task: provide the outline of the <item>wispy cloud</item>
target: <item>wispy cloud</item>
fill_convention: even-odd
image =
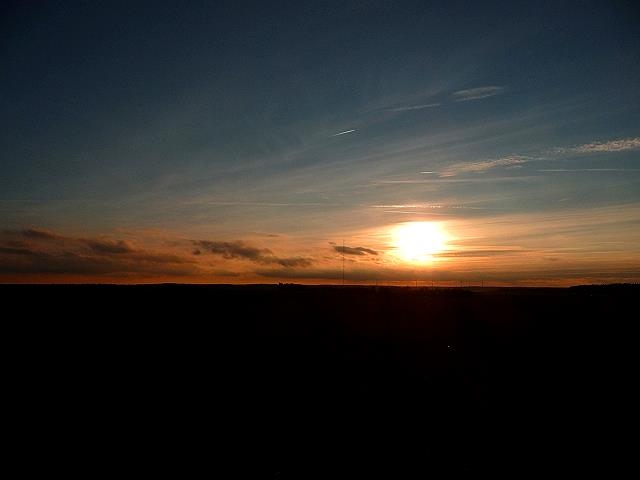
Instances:
[[[558,148],[553,151],[557,153],[573,153],[577,154],[611,152],[620,152],[640,149],[640,137],[636,137],[632,138],[620,139],[603,142],[596,141],[569,148]]]
[[[500,249],[475,249],[452,251],[437,253],[434,256],[438,258],[481,258],[508,255],[519,255],[530,251],[520,248],[502,248]]]
[[[468,89],[461,90],[457,91],[452,94],[454,101],[460,102],[461,101],[465,101],[476,100],[491,97],[499,94],[504,91],[504,86],[485,86],[483,87],[479,87]]]
[[[398,185],[443,184],[450,183],[455,184],[459,183],[463,184],[468,183],[499,183],[526,182],[537,178],[536,176],[529,175],[525,176],[510,176],[488,177],[454,178],[418,179],[379,180],[371,183],[367,185],[373,187]]]
[[[495,159],[485,160],[474,162],[463,162],[454,164],[441,171],[439,175],[441,177],[450,177],[465,173],[481,173],[493,169],[501,167],[511,167],[525,163],[531,159],[528,157],[514,155]]]
[[[305,267],[309,266],[313,263],[310,259],[302,257],[279,257],[273,254],[271,250],[264,248],[259,248],[248,245],[242,241],[222,241],[195,240],[192,242],[197,248],[193,253],[197,255],[201,254],[203,250],[208,253],[221,256],[225,259],[242,259],[261,264],[279,265],[286,268]]]
[[[401,204],[381,204],[369,205],[373,208],[381,208],[386,209],[391,208],[414,209],[440,209],[445,207],[444,205],[440,204],[413,203],[403,203]]]
[[[205,200],[206,205],[217,206],[228,206],[251,207],[306,207],[329,206],[334,206],[337,205],[326,202],[280,202],[236,201],[225,201]]]
[[[430,103],[428,104],[424,104],[408,106],[404,106],[384,109],[385,111],[394,112],[400,112],[433,108],[441,106],[441,103]]]
[[[346,255],[354,255],[361,256],[369,254],[370,255],[378,255],[378,252],[372,249],[367,248],[363,247],[358,247],[342,246],[334,245],[333,248],[336,252],[345,254]]]
[[[569,148],[557,148],[537,156],[512,155],[500,158],[470,162],[461,162],[450,165],[439,172],[439,177],[451,177],[466,173],[482,173],[497,168],[504,168],[515,167],[531,161],[552,160],[556,155],[577,154],[604,152],[620,152],[640,149],[640,137],[614,140],[605,142],[593,142]],[[620,168],[584,168],[580,169],[551,168],[537,170],[542,173],[601,172],[637,171],[640,169]],[[433,171],[424,171],[420,174],[433,174]]]

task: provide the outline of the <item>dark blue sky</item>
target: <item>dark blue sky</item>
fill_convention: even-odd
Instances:
[[[393,254],[394,248],[385,231],[406,221],[443,221],[451,232],[450,250],[525,250],[531,278],[589,274],[614,264],[598,254],[616,243],[616,266],[632,278],[639,266],[640,176],[640,18],[633,2],[612,1],[550,2],[188,2],[149,2],[15,2],[2,6],[0,92],[1,145],[0,222],[8,233],[35,226],[76,238],[95,236],[116,239],[126,230],[140,248],[152,248],[155,237],[142,231],[161,231],[168,238],[239,241],[314,259],[315,269],[275,272],[218,263],[215,253],[197,267],[200,274],[214,267],[245,275],[322,278],[331,261],[329,242],[345,236],[354,242]],[[535,231],[540,219],[574,225],[565,233]],[[558,268],[559,249],[572,248],[591,261],[583,264],[577,256]],[[499,262],[482,257],[473,267],[499,276]],[[21,272],[12,256],[0,259],[8,273]],[[611,211],[623,216],[619,222],[600,228],[599,219],[612,219]],[[486,225],[513,225],[497,233]],[[543,258],[555,258],[551,275]],[[391,261],[379,268],[401,268]],[[605,237],[593,245],[594,232]]]

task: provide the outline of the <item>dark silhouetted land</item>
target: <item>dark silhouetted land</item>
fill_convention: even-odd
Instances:
[[[67,452],[42,459],[53,468],[80,457],[97,471],[142,473],[154,469],[187,477],[202,469],[209,474],[242,478],[368,478],[374,473],[397,479],[483,473],[574,473],[615,467],[615,457],[625,454],[611,443],[628,422],[629,394],[633,386],[634,314],[640,287],[625,285],[555,289],[450,289],[373,287],[160,285],[156,286],[0,286],[0,297],[6,309],[15,308],[18,315],[3,315],[4,341],[8,348],[9,393],[25,426],[16,442],[38,442]]]

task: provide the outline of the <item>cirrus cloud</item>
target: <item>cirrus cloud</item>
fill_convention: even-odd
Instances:
[[[633,138],[617,139],[603,142],[597,141],[592,142],[568,148],[561,148],[555,149],[555,152],[560,153],[569,153],[580,154],[597,153],[618,152],[636,150],[640,149],[640,137],[635,137]]]
[[[517,155],[510,156],[494,159],[471,162],[462,162],[451,165],[442,170],[439,175],[441,177],[450,177],[465,173],[481,173],[499,167],[511,167],[523,164],[531,159],[528,157]]]
[[[504,91],[504,86],[482,86],[484,87],[479,87],[461,90],[457,91],[452,94],[454,101],[458,102],[474,100],[477,100],[494,96],[499,94]]]

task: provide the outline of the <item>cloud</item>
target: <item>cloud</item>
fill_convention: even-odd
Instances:
[[[313,263],[310,259],[302,257],[296,257],[282,258],[274,257],[267,259],[267,263],[271,263],[283,266],[288,268],[303,267],[307,267],[312,265]]]
[[[559,148],[555,149],[555,152],[560,153],[573,153],[578,154],[597,153],[618,152],[634,150],[640,149],[640,137],[633,137],[635,138],[618,139],[605,142],[592,142],[569,148]]]
[[[493,169],[503,167],[514,167],[531,161],[550,160],[554,156],[548,157],[549,153],[562,154],[581,154],[596,153],[619,152],[635,150],[640,150],[640,137],[614,140],[606,142],[593,142],[569,148],[555,148],[540,156],[512,155],[500,158],[473,162],[462,162],[451,165],[441,170],[438,177],[451,177],[465,173],[481,173]],[[636,171],[636,169],[610,168],[556,169],[555,168],[537,170],[544,173],[599,172]],[[419,173],[432,174],[431,170]]]
[[[30,228],[24,229],[21,232],[24,237],[36,239],[51,240],[55,239],[60,238],[57,234],[51,231],[46,229],[34,228]]]
[[[356,247],[342,246],[334,245],[333,248],[336,252],[341,253],[348,255],[356,255],[360,256],[368,254],[373,255],[378,255],[378,252],[372,249],[367,248],[363,247]]]
[[[133,252],[133,248],[126,242],[122,240],[117,241],[105,240],[96,240],[89,239],[85,241],[88,246],[96,253],[101,254],[124,254]]]
[[[528,175],[530,176],[511,176],[483,177],[461,178],[443,178],[423,180],[417,179],[389,180],[381,180],[369,183],[369,186],[374,187],[389,186],[406,184],[409,185],[413,184],[417,185],[422,184],[441,184],[450,183],[454,184],[458,183],[462,184],[469,183],[491,183],[506,182],[510,183],[517,182],[528,182],[539,177]]]
[[[107,238],[76,238],[64,236],[47,229],[39,228],[27,228],[20,231],[9,231],[4,233],[11,235],[19,235],[28,239],[32,242],[37,242],[54,243],[65,242],[73,246],[86,245],[93,253],[105,255],[133,253],[135,250],[129,243],[123,240],[114,240]]]
[[[26,248],[19,248],[7,246],[0,246],[0,254],[17,255],[32,255],[33,253],[30,249]]]
[[[10,255],[4,256],[0,249],[0,273],[7,274],[79,274],[92,275],[115,274],[143,274],[170,275],[179,274],[186,275],[195,273],[194,266],[187,263],[185,259],[172,255],[153,254],[155,255],[137,254],[117,257],[103,256],[88,256],[75,252],[49,252],[33,250],[19,257]]]
[[[445,205],[439,204],[417,203],[403,203],[401,204],[380,204],[370,205],[370,207],[375,208],[385,208],[383,209],[392,208],[399,208],[412,209],[416,208],[421,209],[440,209],[445,207]],[[456,205],[455,207],[459,208],[461,207]]]
[[[518,248],[504,248],[500,249],[476,249],[452,251],[443,252],[434,254],[434,257],[441,258],[472,258],[479,257],[477,258],[491,257],[505,255],[517,255],[530,252],[529,250]]]
[[[389,108],[385,109],[385,111],[394,112],[401,112],[408,111],[425,109],[430,108],[434,108],[442,105],[440,104],[442,103],[431,103],[429,104],[425,104],[409,106]]]
[[[452,94],[453,98],[457,102],[475,100],[491,97],[499,94],[504,91],[504,87],[500,86],[486,86],[482,87],[479,87],[457,91]]]
[[[458,175],[464,173],[481,173],[491,169],[502,167],[510,167],[526,163],[531,158],[517,155],[514,155],[501,158],[474,162],[463,162],[454,164],[441,171],[439,175],[441,177],[449,177]]]
[[[211,201],[207,200],[205,205],[212,206],[228,206],[251,207],[295,207],[308,206],[312,207],[317,206],[335,206],[338,204],[323,202],[266,202],[258,201],[260,202],[237,201]],[[279,235],[273,234],[268,236],[276,237]]]
[[[215,241],[200,240],[192,242],[197,246],[210,253],[220,255],[226,259],[244,258],[253,261],[259,261],[266,255],[272,255],[271,251],[267,249],[261,249],[245,245],[242,241],[227,242],[225,241]]]
[[[106,276],[110,278],[146,278],[150,276],[216,276],[220,270],[217,265],[204,261],[204,254],[214,254],[226,259],[241,259],[272,268],[290,270],[312,266],[312,259],[298,256],[284,257],[275,255],[271,250],[254,246],[240,241],[186,241],[192,247],[191,254],[184,250],[185,240],[168,244],[161,248],[144,248],[122,239],[103,236],[97,237],[79,237],[64,235],[40,228],[30,228],[21,230],[0,231],[0,275],[55,275]],[[230,272],[226,275],[240,275],[242,272]]]
[[[0,274],[33,274],[108,275],[112,274],[129,275],[188,275],[199,272],[195,262],[187,257],[166,252],[135,249],[123,240],[113,240],[105,238],[80,238],[62,235],[45,229],[31,228],[17,231],[5,231],[0,236]],[[16,237],[27,239],[15,241]]]
[[[313,262],[310,259],[302,257],[276,257],[270,249],[263,249],[247,245],[242,241],[220,241],[194,240],[192,243],[200,250],[213,254],[221,256],[226,259],[242,259],[261,264],[273,264],[282,266],[287,268],[304,267],[310,266]]]

